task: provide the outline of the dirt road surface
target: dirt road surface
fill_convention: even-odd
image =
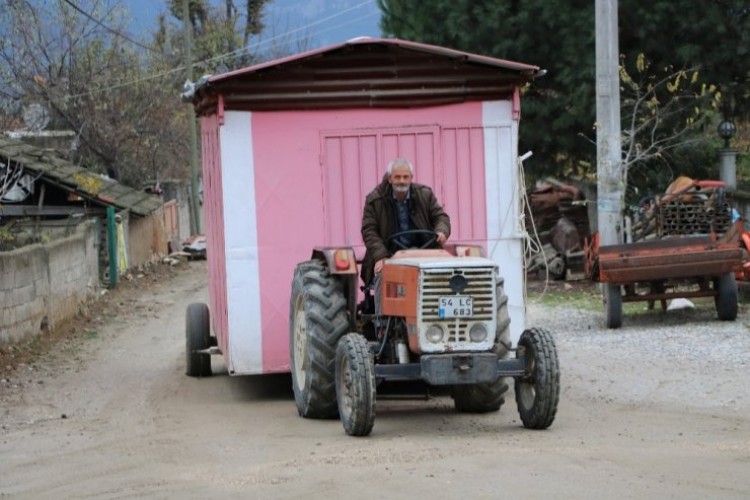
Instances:
[[[184,375],[184,314],[188,303],[207,300],[205,262],[192,262],[177,269],[171,279],[136,287],[118,297],[118,314],[87,326],[82,337],[1,376],[0,497],[23,498],[415,498],[750,498],[750,408],[748,367],[714,366],[709,375],[693,370],[682,384],[679,371],[694,365],[689,358],[676,365],[669,359],[642,367],[638,359],[623,360],[616,352],[597,352],[597,344],[574,339],[580,331],[575,325],[557,337],[562,373],[562,393],[556,422],[546,431],[528,431],[520,425],[512,395],[499,413],[483,415],[456,414],[449,398],[439,397],[426,401],[378,400],[375,428],[370,438],[346,437],[339,420],[308,421],[297,416],[289,376],[229,377],[218,357],[213,358],[214,377],[195,380]],[[726,335],[748,335],[747,322],[715,323]],[[679,334],[679,324],[658,339],[662,343]],[[544,321],[544,310],[531,310],[532,320]],[[713,385],[702,383],[707,377],[717,379]]]

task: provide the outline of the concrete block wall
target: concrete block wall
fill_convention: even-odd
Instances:
[[[98,250],[98,230],[94,221],[80,225],[73,235],[44,244],[35,244],[7,252],[0,252],[0,343],[16,342],[45,331],[54,329],[77,314],[82,304],[94,297],[99,289]]]

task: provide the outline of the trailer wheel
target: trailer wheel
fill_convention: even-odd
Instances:
[[[349,333],[340,338],[337,345],[335,374],[336,378],[336,394],[340,418],[347,434],[353,436],[368,436],[374,426],[376,393],[373,361],[367,341],[362,335],[355,333]]]
[[[337,407],[335,385],[335,369],[336,347],[339,338],[348,330],[347,305],[344,295],[342,283],[330,274],[324,264],[319,261],[309,261],[298,264],[293,279],[290,306],[290,359],[294,396],[299,415],[306,418],[334,418],[337,414]]]
[[[738,311],[738,293],[736,279],[733,273],[730,272],[719,277],[714,280],[714,286],[716,291],[715,300],[715,304],[718,315],[718,319],[724,321],[735,321]]]
[[[606,319],[606,324],[607,328],[615,329],[622,327],[622,298],[620,285],[616,285],[607,283],[605,287]]]
[[[500,377],[494,382],[484,384],[462,385],[452,385],[451,395],[454,400],[454,406],[457,411],[468,413],[482,413],[498,411],[504,403],[509,386],[507,377]],[[508,299],[503,290],[503,282],[501,278],[496,291],[498,304],[497,325],[495,343],[492,350],[500,359],[507,359],[510,355],[510,320],[507,305]]]
[[[515,378],[515,393],[519,415],[525,427],[532,429],[545,429],[551,425],[555,418],[559,399],[560,385],[560,379],[559,366],[556,347],[552,336],[548,331],[538,328],[524,330],[518,342],[517,357],[526,356],[526,370],[525,375]]]
[[[212,375],[211,364],[211,358],[209,354],[204,354],[195,352],[211,347],[210,327],[208,306],[204,303],[193,303],[188,306],[186,314],[186,375],[193,377],[206,377]]]

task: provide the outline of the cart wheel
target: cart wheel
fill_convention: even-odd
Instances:
[[[211,347],[209,316],[209,310],[207,305],[203,303],[193,303],[188,306],[186,316],[186,375],[193,377],[206,377],[212,375],[210,355],[195,352]]]
[[[516,357],[525,356],[526,362],[525,374],[515,379],[515,392],[518,411],[524,426],[531,429],[545,429],[553,423],[556,413],[559,399],[560,385],[560,379],[559,366],[556,347],[552,336],[548,331],[538,328],[524,330],[519,340]]]
[[[620,285],[609,284],[605,284],[604,298],[606,306],[606,327],[614,329],[622,327],[622,298]]]
[[[337,344],[336,357],[336,393],[339,413],[341,421],[347,434],[353,436],[369,436],[374,424],[376,392],[373,362],[366,339],[362,335],[355,333],[349,333],[341,338]]]
[[[714,286],[716,291],[715,300],[715,304],[718,315],[718,319],[724,321],[735,321],[738,311],[738,293],[736,280],[734,274],[730,272],[714,280]]]

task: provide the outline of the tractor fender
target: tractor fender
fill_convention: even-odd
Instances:
[[[330,274],[358,274],[358,269],[355,254],[351,247],[314,247],[312,254],[312,259],[326,262]]]
[[[326,263],[328,271],[331,275],[337,275],[342,282],[344,287],[344,296],[347,301],[348,314],[350,321],[350,331],[355,331],[355,319],[357,315],[357,285],[359,277],[358,272],[358,267],[355,254],[351,247],[314,247],[312,254],[312,259],[322,261]]]

